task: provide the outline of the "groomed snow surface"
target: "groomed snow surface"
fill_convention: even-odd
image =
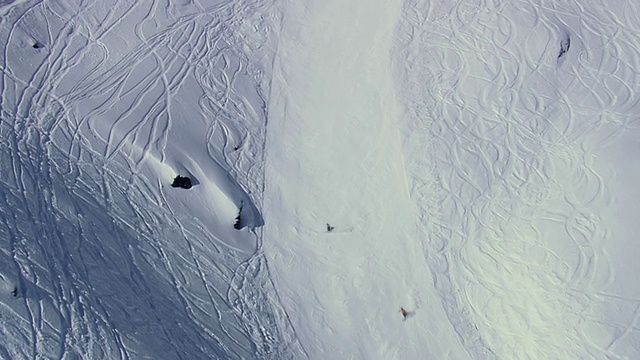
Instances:
[[[0,1],[0,359],[640,359],[640,246],[640,162],[640,103],[636,92],[640,71],[640,6],[633,1],[570,1],[272,0],[146,1]],[[188,190],[170,187],[175,175],[189,176],[194,186]]]

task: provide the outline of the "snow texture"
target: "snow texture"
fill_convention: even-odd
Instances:
[[[640,359],[640,301],[639,264],[640,164],[634,159],[640,149],[640,104],[636,96],[640,58],[640,5],[629,2],[570,0],[562,2],[513,1],[345,0],[138,1],[0,0],[0,355],[3,359]],[[189,191],[170,186],[177,175],[191,179]]]

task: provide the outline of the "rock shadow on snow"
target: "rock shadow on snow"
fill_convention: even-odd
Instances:
[[[237,230],[240,230],[246,227],[250,229],[253,229],[264,225],[264,221],[261,214],[253,202],[249,200],[247,204],[244,200],[241,200],[241,204],[238,210],[238,213],[235,219],[233,227]]]
[[[559,48],[556,48],[557,53],[556,58],[556,64],[561,65],[567,57],[572,44],[572,40],[571,33],[569,29],[562,25],[558,25],[557,41],[558,41]]]
[[[565,38],[560,42],[560,50],[558,56],[558,60],[562,59],[567,53],[569,51],[571,43],[571,40],[567,33]]]
[[[41,287],[23,276],[19,269],[11,269],[9,265],[13,261],[8,257],[3,256],[0,260],[1,265],[0,268],[0,296],[4,297],[23,298],[27,298],[38,301],[49,299],[50,297],[49,293]]]
[[[1,273],[0,274],[0,289],[4,295],[9,294],[13,296],[13,297],[17,297],[19,292],[17,284],[13,281],[7,276]]]

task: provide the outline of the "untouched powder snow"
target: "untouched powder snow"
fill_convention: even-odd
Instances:
[[[144,1],[0,0],[0,359],[640,359],[640,284],[637,280],[640,195],[638,69],[640,62],[640,6],[635,3],[576,0],[559,2],[384,0]],[[187,191],[169,186],[176,175],[189,176],[195,186]]]

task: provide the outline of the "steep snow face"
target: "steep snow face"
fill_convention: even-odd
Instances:
[[[638,99],[636,91],[640,24],[637,4],[575,1],[555,4],[520,2],[464,2],[440,6],[427,1],[406,1],[400,35],[398,66],[400,96],[407,109],[404,150],[411,193],[421,215],[420,238],[428,254],[427,260],[451,321],[474,358],[536,359],[551,358],[639,358],[640,287],[635,279],[638,225],[638,193],[636,184],[640,168],[634,160],[638,142]]]
[[[386,0],[236,1],[0,1],[0,289],[0,358],[5,359],[549,359],[640,358],[640,284],[636,280],[640,166],[634,160],[640,134],[636,88],[640,50],[640,8],[633,2],[611,3],[575,0],[556,4],[535,2]],[[194,186],[189,191],[169,186],[176,175],[188,176]]]
[[[637,146],[637,106],[634,65],[638,58],[636,7],[575,2],[547,7],[532,3],[468,2],[435,4],[427,1],[383,2],[359,6],[353,3],[323,1],[287,6],[269,103],[270,121],[266,156],[265,249],[280,296],[301,342],[310,358],[470,358],[478,359],[621,358],[638,356],[639,285],[625,269],[634,268],[633,259],[638,253],[634,244],[637,192],[630,188],[640,172],[628,159]],[[398,313],[402,305],[412,314],[404,323]],[[397,24],[397,43],[392,32]]]
[[[53,358],[135,359],[288,357],[288,348],[283,348],[281,316],[266,298],[270,286],[258,248],[259,236],[247,230],[261,225],[262,152],[266,119],[263,80],[273,55],[272,20],[278,17],[267,2],[199,2],[46,1],[3,3],[0,33],[2,44],[0,90],[1,121],[0,128],[0,250],[1,332],[0,359]],[[189,176],[195,186],[188,191],[169,187],[175,175]],[[233,227],[238,214],[243,232]]]
[[[290,3],[283,10],[283,23],[269,101],[269,122],[266,153],[266,170],[264,248],[280,298],[309,359],[372,359],[469,358],[437,298],[416,227],[419,222],[407,186],[399,128],[401,116],[397,103],[390,55],[402,6],[400,1],[354,2],[335,0]],[[401,306],[409,311],[408,321],[402,322]]]

